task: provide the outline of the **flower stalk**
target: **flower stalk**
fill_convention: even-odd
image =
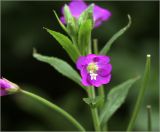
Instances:
[[[78,122],[78,121],[65,111],[56,105],[45,99],[37,95],[27,91],[20,89],[20,92],[25,95],[26,95],[31,98],[36,100],[45,105],[56,111],[62,115],[67,119],[80,131],[86,132],[85,131],[84,127]]]

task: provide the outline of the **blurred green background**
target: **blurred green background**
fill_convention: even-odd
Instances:
[[[49,1],[47,2],[43,1],[39,2],[1,1],[1,49],[1,72],[2,76],[20,85],[24,89],[38,94],[52,101],[60,106],[73,115],[88,130],[93,130],[90,111],[87,105],[82,101],[82,97],[86,97],[86,93],[77,85],[73,82],[62,76],[47,64],[39,62],[32,57],[32,49],[35,48],[41,53],[45,55],[58,57],[67,61],[75,68],[75,66],[61,47],[57,44],[56,40],[49,35],[42,27],[46,27],[64,33],[60,27],[52,11],[54,8],[60,17],[61,13],[61,7],[68,2]],[[159,1],[150,2],[126,1],[117,2],[106,1],[100,2],[96,1],[95,3],[111,11],[112,15],[109,21],[105,22],[98,28],[94,29],[92,37],[99,39],[99,48],[101,48],[114,33],[127,24],[127,14],[130,14],[132,18],[132,26],[124,35],[115,42],[108,55],[112,57],[111,62],[113,66],[112,79],[111,83],[105,86],[106,94],[114,86],[128,79],[143,74],[144,69],[146,54],[151,54],[152,58],[151,76],[149,84],[141,110],[138,116],[134,130],[147,130],[147,116],[146,105],[152,105],[152,123],[154,131],[158,131],[159,119],[159,98],[158,81],[159,65],[158,67],[159,55],[158,53],[159,49]],[[38,103],[20,94],[16,94],[1,98],[1,129],[6,131],[29,130],[45,131],[48,130],[76,130],[71,124],[60,115]],[[132,87],[126,101],[122,106],[109,121],[109,130],[116,131],[122,131],[126,129],[140,86],[141,79]]]

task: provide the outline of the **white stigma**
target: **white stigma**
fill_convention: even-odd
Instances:
[[[92,71],[90,71],[90,74],[91,80],[96,80],[96,78],[98,74],[97,74]]]

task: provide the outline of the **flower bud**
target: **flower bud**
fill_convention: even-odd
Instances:
[[[1,78],[0,81],[0,96],[4,96],[10,94],[12,94],[18,92],[19,88],[19,86],[15,84],[4,78]]]
[[[99,27],[102,23],[102,22],[106,21],[110,18],[111,14],[112,13],[108,10],[104,8],[102,8],[99,6],[94,4],[88,5],[87,4],[84,0],[71,0],[71,3],[70,1],[67,7],[66,5],[62,7],[62,17],[60,18],[62,22],[62,23],[67,24],[68,22],[68,17],[65,16],[72,16],[81,23],[85,22],[88,18],[89,19],[93,20],[94,26],[95,27]],[[70,12],[69,14],[67,10],[70,10]]]

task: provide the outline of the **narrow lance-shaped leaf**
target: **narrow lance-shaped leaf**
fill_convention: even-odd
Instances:
[[[131,24],[131,19],[130,15],[128,15],[128,19],[129,21],[127,25],[123,28],[121,29],[111,37],[111,38],[105,45],[101,50],[99,54],[103,54],[103,55],[107,54],[115,40],[116,40],[124,33],[125,33],[130,26]]]
[[[70,39],[66,36],[58,32],[45,28],[47,31],[49,33],[54,37],[65,50],[73,61],[74,62],[76,62],[77,59],[80,55],[80,53],[75,44],[74,46]]]
[[[132,85],[136,82],[139,77],[131,79],[130,79],[115,87],[110,91],[107,97],[107,99],[101,114],[100,117],[100,121],[103,126],[116,111],[123,103],[125,100],[127,96],[128,92]]]
[[[91,38],[92,24],[91,20],[88,20],[82,24],[81,25],[79,30],[78,39],[78,46],[82,54],[82,55],[86,55],[85,54],[88,49],[88,47],[90,43]]]
[[[66,77],[72,80],[81,86],[81,79],[78,73],[66,62],[60,59],[54,57],[50,57],[39,54],[35,52],[33,53],[33,57],[40,61],[44,62],[51,65],[53,67],[60,73]]]
[[[145,91],[147,87],[149,80],[150,70],[151,60],[151,56],[149,53],[146,58],[146,62],[144,74],[142,83],[140,89],[139,93],[138,94],[138,98],[137,96],[135,107],[134,105],[133,113],[131,117],[131,119],[128,126],[127,130],[128,132],[132,131],[133,128],[137,117],[140,110],[141,105],[145,94]]]
[[[67,29],[66,28],[59,18],[56,12],[53,10],[53,11],[55,15],[57,20],[58,20],[59,24],[66,33],[67,31]]]

